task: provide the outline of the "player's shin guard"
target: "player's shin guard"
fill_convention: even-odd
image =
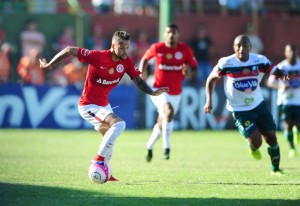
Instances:
[[[280,162],[280,149],[278,143],[277,145],[272,147],[270,146],[268,146],[268,153],[270,157],[272,166],[272,171],[276,171],[280,170],[279,166]]]
[[[163,144],[163,148],[165,149],[169,149],[170,147],[170,138],[173,131],[173,122],[175,121],[168,122],[167,120],[163,119],[162,124],[162,130]]]
[[[294,149],[295,148],[294,144],[293,133],[292,131],[288,131],[284,130],[284,136],[288,143],[291,149]]]
[[[119,122],[118,122],[111,126],[111,128],[107,131],[102,140],[101,144],[100,144],[98,153],[100,156],[107,157],[109,154],[111,157],[112,150],[115,142],[118,137],[122,134],[126,127],[126,123],[123,121]]]

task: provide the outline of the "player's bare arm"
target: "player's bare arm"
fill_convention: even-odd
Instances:
[[[134,79],[133,80],[133,81],[139,89],[147,94],[154,96],[157,96],[164,92],[168,92],[169,90],[169,88],[167,87],[162,87],[156,90],[152,90],[142,78],[138,76]]]
[[[46,59],[40,60],[42,59],[39,59],[40,63],[40,68],[44,70],[49,70],[56,66],[59,62],[68,57],[71,55],[77,57],[78,47],[72,47],[68,46],[55,55],[49,63],[47,63]]]
[[[204,106],[204,112],[207,113],[211,113],[212,107],[213,109],[212,104],[212,95],[216,85],[216,83],[219,78],[220,77],[218,77],[212,72],[207,79],[206,86],[206,102]]]
[[[191,67],[191,68],[188,66],[184,64],[183,66],[183,70],[182,71],[183,75],[185,75],[188,79],[192,80],[196,79],[199,73],[198,67]]]
[[[148,61],[149,60],[145,59],[145,57],[142,57],[141,61],[140,59],[139,69],[140,73],[141,71],[141,77],[145,80],[148,75],[147,73],[147,69],[146,69],[148,65]]]

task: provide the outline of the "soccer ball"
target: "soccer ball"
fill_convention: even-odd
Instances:
[[[110,179],[111,175],[111,169],[107,162],[99,161],[95,161],[89,166],[88,171],[88,175],[91,181],[96,182],[94,183],[102,184],[106,182]]]

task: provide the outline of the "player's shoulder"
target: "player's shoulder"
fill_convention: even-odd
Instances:
[[[253,53],[250,53],[249,56],[250,60],[255,63],[262,63],[269,62],[269,60],[265,55]]]
[[[288,59],[285,59],[283,60],[277,64],[278,68],[280,68],[280,69],[284,67],[289,64],[287,60]]]
[[[232,54],[232,55],[220,58],[218,62],[218,65],[223,67],[227,67],[234,66],[236,62],[236,59],[235,54]]]
[[[178,47],[182,48],[187,49],[191,48],[189,45],[183,42],[178,42]]]

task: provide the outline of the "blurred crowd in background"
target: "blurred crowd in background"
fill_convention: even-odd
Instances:
[[[2,20],[0,17],[0,83],[16,81],[22,84],[42,85],[46,83],[65,86],[72,85],[81,90],[87,70],[87,65],[80,62],[75,58],[68,58],[53,71],[46,74],[39,68],[39,63],[38,59],[42,57],[45,49],[45,44],[51,40],[46,39],[46,35],[40,30],[37,21],[34,19],[29,20],[20,34],[20,45],[16,42],[6,42],[6,32],[1,26]],[[96,15],[98,14],[113,13],[117,15],[135,15],[158,16],[159,0],[51,0],[2,0],[0,3],[0,13],[14,13],[23,12],[40,14],[38,13],[68,13],[85,12]],[[218,12],[223,15],[250,15],[254,10],[261,15],[280,15],[284,14],[293,15],[300,15],[300,0],[175,0],[174,9],[176,15],[190,14],[191,15],[201,15],[211,12]],[[192,39],[188,43],[193,49],[201,70],[198,81],[189,83],[199,86],[204,82],[212,68],[210,57],[214,50],[214,45],[209,33],[204,25],[199,25],[198,31]],[[134,60],[138,64],[142,56],[146,50],[151,44],[157,41],[157,37],[150,36],[141,28],[132,38],[130,50],[130,55]],[[101,50],[110,48],[110,36],[106,36],[103,32],[103,28],[101,24],[95,24],[91,26],[91,31],[87,38],[85,38],[83,46],[88,49],[92,49]],[[54,55],[59,51],[69,45],[76,46],[75,35],[75,28],[70,25],[66,25],[54,42],[51,42],[51,53]],[[264,49],[264,44],[256,32],[255,26],[251,23],[246,25],[245,32],[249,35],[252,45],[253,52],[258,53],[262,53]],[[13,65],[12,58],[13,54],[20,57],[17,63]],[[131,83],[126,76],[121,83],[126,84]],[[11,73],[17,73],[18,77],[13,77]]]
[[[82,11],[93,14],[102,13],[108,13],[136,15],[141,15],[158,16],[159,0],[50,0],[1,0],[0,5],[0,12],[21,12],[44,13],[72,13]],[[300,13],[300,0],[173,0],[175,14],[180,15],[183,13],[190,14],[195,13],[200,14],[212,12],[220,12],[224,14],[240,13],[243,14],[251,13],[255,9],[262,13],[266,13],[271,14],[280,12],[295,13]]]

